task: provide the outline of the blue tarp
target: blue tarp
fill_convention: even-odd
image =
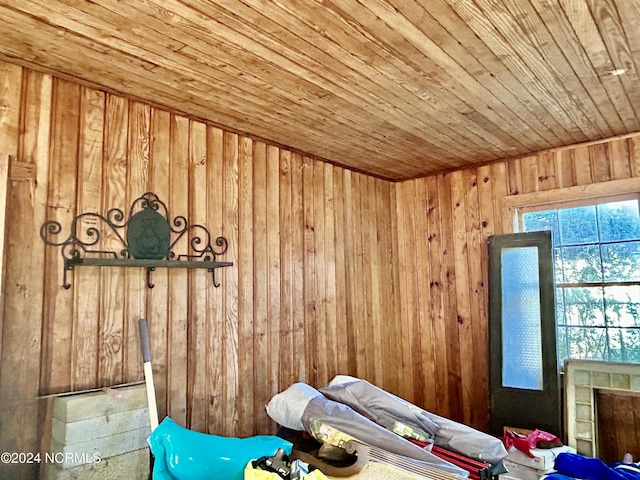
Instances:
[[[543,478],[553,480],[563,480],[579,478],[585,480],[640,480],[640,464],[635,463],[627,464],[617,462],[608,464],[599,459],[586,457],[578,454],[568,453],[560,453],[556,459],[554,465],[556,472],[548,475]]]

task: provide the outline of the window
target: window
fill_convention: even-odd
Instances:
[[[640,218],[638,198],[628,198],[622,199],[601,200],[598,204],[581,204],[549,209],[539,209],[525,208],[519,209],[519,229],[524,232],[552,230],[555,273],[556,300],[557,347],[559,366],[568,358],[640,363]]]

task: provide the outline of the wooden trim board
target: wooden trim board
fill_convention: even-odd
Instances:
[[[632,177],[623,179],[557,189],[552,190],[540,191],[503,197],[501,201],[504,228],[506,233],[510,233],[514,231],[514,219],[515,213],[518,208],[557,203],[599,198],[614,195],[622,195],[640,192],[640,177]]]
[[[10,156],[6,154],[0,154],[0,357],[2,350],[2,336],[4,313],[4,288],[5,266],[4,257],[6,238],[5,240],[6,224],[6,211],[8,191],[9,168]]]

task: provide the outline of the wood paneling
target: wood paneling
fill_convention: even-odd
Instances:
[[[599,143],[578,146],[414,180],[397,183],[398,255],[402,281],[398,299],[403,348],[410,349],[410,353],[403,351],[403,378],[399,390],[411,398],[423,400],[426,408],[481,429],[486,429],[488,416],[488,393],[487,242],[489,235],[512,232],[513,206],[531,205],[638,191],[640,184],[640,172],[634,167],[638,162],[640,136],[629,136]],[[410,341],[417,332],[431,337],[430,341]],[[416,391],[419,386],[424,392]]]
[[[11,388],[0,388],[0,403],[2,410],[16,414],[1,416],[0,430],[4,444],[18,451],[39,451],[39,437],[36,427],[40,412],[37,397],[40,392],[42,367],[40,359],[44,343],[45,301],[43,283],[47,262],[44,245],[36,242],[38,228],[45,220],[48,208],[49,160],[52,151],[50,142],[52,111],[52,79],[44,75],[12,69],[3,64],[2,71],[10,74],[3,76],[5,85],[3,102],[9,107],[2,114],[4,120],[11,118],[20,120],[17,124],[1,121],[3,147],[20,161],[33,165],[34,178],[26,182],[23,178],[13,180],[10,174],[7,195],[5,253],[5,281],[2,342],[0,365],[0,384]],[[5,465],[8,478],[28,478],[38,472],[38,465]]]
[[[400,335],[397,331],[396,295],[395,187],[392,183],[343,169],[298,153],[124,98],[0,62],[4,85],[0,137],[3,147],[26,168],[18,168],[7,189],[5,261],[6,266],[0,375],[0,410],[13,413],[1,416],[0,451],[47,451],[44,427],[45,406],[38,396],[143,379],[137,336],[137,319],[148,319],[159,412],[192,429],[222,435],[244,436],[275,431],[263,408],[272,395],[299,380],[321,387],[338,373],[362,376],[397,394],[405,381],[399,375]],[[170,216],[184,215],[192,222],[205,224],[213,235],[226,235],[230,247],[222,260],[233,261],[235,266],[218,270],[220,289],[213,288],[208,272],[159,269],[152,274],[153,289],[146,288],[144,272],[128,268],[84,267],[70,273],[71,289],[62,289],[62,259],[58,249],[45,246],[38,234],[44,219],[58,219],[67,235],[73,216],[86,211],[105,213],[110,208],[128,209],[130,201],[147,191],[155,191],[167,204]],[[34,478],[37,468],[26,465],[9,472],[0,464],[1,478]]]
[[[640,37],[635,27],[640,19],[640,3],[630,0],[515,0],[507,3],[488,0],[330,0],[320,1],[206,0],[94,0],[86,3],[73,0],[1,0],[0,58],[98,88],[138,98],[294,149],[373,175],[394,180],[413,178],[489,161],[528,155],[550,148],[640,131],[639,71]],[[596,170],[592,174],[602,179],[612,172]]]
[[[1,418],[0,447],[8,451],[46,451],[45,404],[36,400],[41,395],[142,379],[135,327],[138,318],[148,318],[159,412],[194,430],[238,437],[275,430],[262,408],[271,396],[297,380],[321,387],[337,373],[357,375],[434,412],[483,429],[487,426],[488,377],[486,238],[511,229],[502,211],[505,196],[554,200],[582,191],[636,182],[640,176],[640,139],[631,136],[395,183],[351,171],[296,152],[138,102],[0,62],[3,80],[0,141],[17,166],[7,188],[4,303],[0,373],[0,408],[15,413]],[[37,234],[44,219],[58,219],[67,229],[73,216],[86,210],[126,209],[132,199],[150,189],[166,200],[171,216],[183,215],[228,238],[229,248],[224,258],[235,266],[219,270],[220,289],[214,288],[205,272],[158,269],[153,275],[154,289],[144,287],[144,273],[124,268],[86,267],[71,273],[71,289],[62,289],[62,262],[58,251],[45,246]],[[37,469],[27,465],[11,470],[6,478],[32,478]]]
[[[606,462],[621,462],[626,453],[631,453],[634,463],[640,456],[640,394],[627,392],[606,390],[597,390],[594,392],[596,399],[598,443],[597,457]]]

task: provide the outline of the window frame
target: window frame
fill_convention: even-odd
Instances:
[[[514,227],[515,233],[523,231],[522,219],[522,215],[526,213],[557,209],[563,209],[580,207],[597,205],[603,203],[615,202],[629,200],[636,200],[640,203],[640,192],[634,192],[632,193],[606,195],[594,198],[586,198],[578,200],[562,201],[556,201],[550,204],[540,204],[532,206],[523,206],[515,209],[515,213],[516,217],[514,221]]]

